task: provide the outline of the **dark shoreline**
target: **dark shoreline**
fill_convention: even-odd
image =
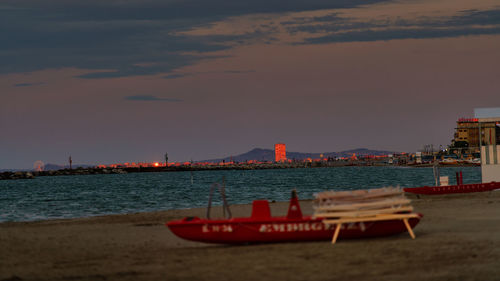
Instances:
[[[435,164],[430,163],[420,164],[390,164],[377,162],[335,161],[333,162],[315,162],[279,163],[243,164],[217,165],[208,165],[204,166],[198,165],[188,166],[190,165],[163,167],[128,167],[106,168],[81,168],[43,171],[28,171],[6,172],[0,173],[0,180],[31,179],[42,176],[84,175],[103,174],[118,174],[137,173],[160,172],[200,171],[235,170],[253,170],[276,169],[316,168],[329,167],[345,167],[349,166],[368,167],[378,166],[379,167],[431,167]],[[479,164],[440,164],[439,167],[469,167],[480,166]]]

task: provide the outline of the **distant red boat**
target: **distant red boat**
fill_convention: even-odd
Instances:
[[[287,216],[279,217],[272,217],[270,211],[268,200],[253,200],[252,213],[250,217],[223,219],[212,220],[195,217],[187,217],[181,220],[170,221],[166,224],[173,233],[179,237],[189,240],[210,243],[234,244],[306,241],[331,240],[336,226],[324,224],[321,218],[313,218],[309,216],[303,216],[300,207],[297,196],[292,193]],[[347,224],[342,226],[339,233],[339,238],[357,238],[392,235],[408,231],[400,219],[394,220],[378,221]],[[414,228],[420,220],[421,216],[409,219],[410,226]]]
[[[444,186],[428,186],[412,188],[404,188],[404,191],[409,193],[429,195],[449,194],[460,193],[482,192],[495,190],[496,189],[500,189],[500,182],[492,182],[490,183],[463,184],[456,185]]]

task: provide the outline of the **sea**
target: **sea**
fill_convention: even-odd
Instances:
[[[256,199],[283,201],[289,200],[291,190],[296,189],[300,199],[313,199],[315,193],[327,190],[351,190],[377,188],[388,186],[415,187],[435,184],[433,168],[389,167],[333,167],[321,168],[250,170],[192,171],[93,175],[47,176],[23,180],[0,180],[0,222],[39,221],[39,220],[73,218],[107,215],[202,207],[207,207],[210,188],[214,183],[225,184],[227,199],[229,204],[241,204],[250,203]],[[481,172],[479,167],[440,167],[440,176],[448,176],[451,184],[456,183],[456,173],[462,170],[464,183],[476,183],[481,181]],[[221,197],[216,193],[213,200],[213,205],[222,205]]]

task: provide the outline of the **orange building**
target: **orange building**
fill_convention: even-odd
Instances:
[[[286,145],[282,143],[277,143],[279,144],[275,144],[275,162],[283,162],[287,160],[286,155]]]

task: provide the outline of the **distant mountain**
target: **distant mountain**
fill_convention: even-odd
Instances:
[[[314,158],[319,158],[322,153],[324,157],[349,157],[356,153],[356,156],[375,155],[373,156],[392,154],[397,152],[392,151],[376,150],[372,150],[364,148],[355,149],[338,152],[313,153],[291,152],[286,152],[287,159],[303,160],[309,158],[316,159]],[[267,149],[256,148],[250,151],[239,155],[217,159],[203,160],[198,162],[218,162],[227,161],[244,162],[248,160],[269,161],[274,161],[275,157],[273,149]]]
[[[69,165],[65,165],[51,164],[49,163],[44,165],[44,170],[47,171],[52,170],[56,170],[69,169]],[[9,172],[26,171],[30,171],[35,170],[32,168],[30,169],[0,169],[0,173],[5,172]],[[94,166],[96,165],[79,164],[74,164],[76,165],[72,165],[72,167],[73,169],[81,167],[84,168],[96,167]]]
[[[44,165],[44,170],[47,171],[52,170],[56,170],[69,169],[69,165],[61,165],[48,163]],[[0,169],[0,173],[3,172],[7,172],[26,171],[32,171],[35,169],[31,168],[27,168],[29,169]],[[72,165],[73,170],[74,169],[81,167],[82,168],[89,168],[97,166],[95,165],[79,164],[76,164]]]
[[[0,173],[7,172],[14,172],[21,171],[25,171],[25,169],[0,169]]]
[[[269,161],[273,161],[274,159],[274,150],[266,149],[256,148],[250,151],[239,155],[233,156],[218,159],[214,159],[199,161],[202,162],[218,162],[227,161],[244,162],[248,160]]]

